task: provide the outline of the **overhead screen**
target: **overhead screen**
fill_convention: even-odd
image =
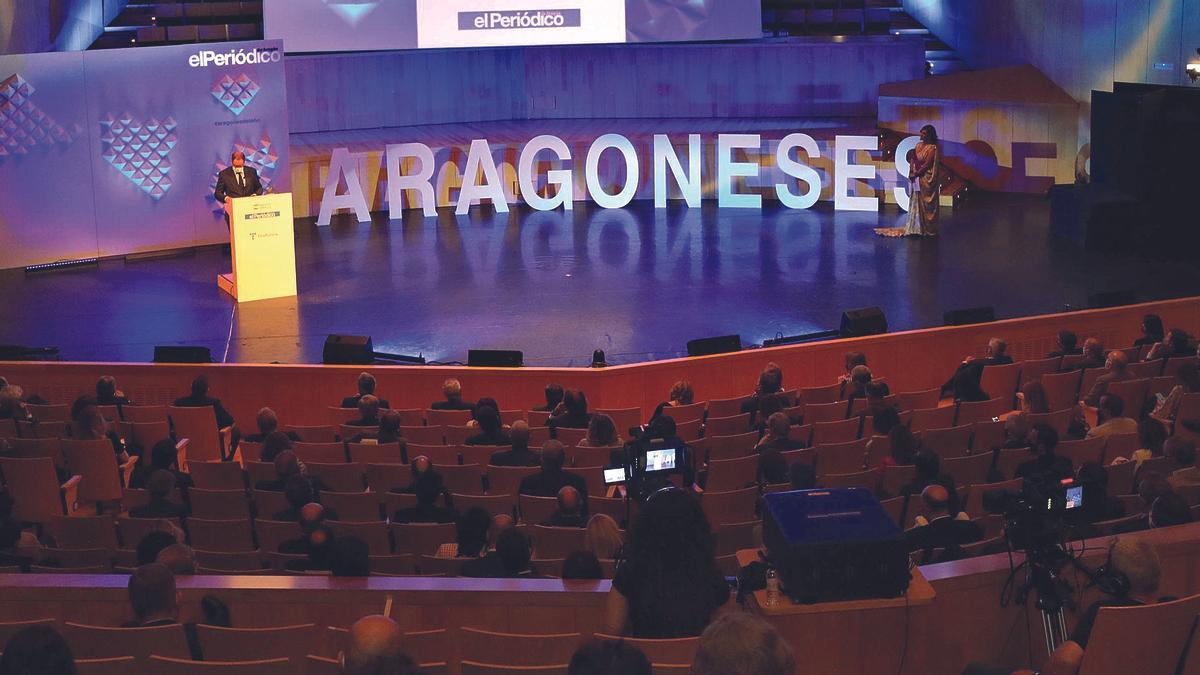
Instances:
[[[749,39],[761,36],[761,0],[264,0],[265,33],[269,39],[282,39],[288,53],[438,48]]]

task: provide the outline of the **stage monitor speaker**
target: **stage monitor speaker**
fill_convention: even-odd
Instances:
[[[1093,309],[1116,307],[1134,304],[1137,304],[1138,299],[1134,291],[1128,290],[1122,290],[1118,291],[1104,292],[1093,294],[1088,296],[1088,308]]]
[[[514,368],[523,366],[523,352],[518,350],[483,350],[473,349],[468,351],[468,367],[501,367]]]
[[[888,327],[887,321],[883,311],[878,306],[845,311],[841,317],[840,332],[841,337],[861,337],[887,333]]]
[[[212,359],[210,349],[206,347],[190,346],[159,346],[154,347],[153,363],[185,363],[189,364],[206,363],[211,363]]]
[[[0,345],[0,361],[54,361],[61,360],[58,347],[30,347],[18,345]]]
[[[710,355],[742,351],[740,335],[727,335],[706,338],[694,339],[687,342],[687,353],[689,357]]]
[[[944,326],[958,326],[993,322],[995,319],[994,307],[989,306],[970,308],[946,311],[944,314]]]
[[[783,592],[795,600],[804,603],[870,598],[893,598],[905,595],[910,582],[908,552],[904,534],[869,492],[861,488],[838,488],[771,493],[763,496],[764,511],[763,538],[770,562],[778,569]]]
[[[323,364],[355,365],[372,364],[375,359],[372,338],[368,336],[361,336],[330,334],[325,341],[323,352]]]

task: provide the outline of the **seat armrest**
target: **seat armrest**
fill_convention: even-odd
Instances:
[[[125,462],[119,466],[122,480],[122,486],[127,487],[135,467],[139,460],[139,456],[135,455],[131,455]]]
[[[83,476],[76,474],[60,486],[60,493],[63,501],[64,513],[69,516],[73,514],[78,508],[78,488]]]

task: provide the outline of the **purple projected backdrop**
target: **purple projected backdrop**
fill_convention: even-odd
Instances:
[[[265,32],[268,38],[283,39],[288,53],[460,47],[752,39],[762,36],[760,0],[623,0],[589,0],[265,0],[264,5]]]
[[[8,154],[0,155],[0,267],[13,267],[62,259],[120,254],[226,241],[229,235],[211,193],[216,173],[227,164],[232,149],[245,149],[250,164],[257,167],[265,185],[281,192],[289,190],[287,104],[281,45],[276,41],[264,41],[0,57],[0,96],[23,106],[0,121],[0,144]]]

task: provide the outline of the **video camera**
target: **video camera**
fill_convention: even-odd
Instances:
[[[669,478],[674,475],[684,476],[685,483],[690,481],[688,447],[676,436],[667,437],[655,423],[631,428],[630,433],[631,440],[621,449],[614,452],[609,466],[605,468],[605,482],[607,486],[625,485],[627,496],[640,499],[667,485]]]
[[[1064,529],[1081,521],[1083,517],[1085,486],[1071,477],[1060,480],[1026,480],[1021,491],[994,491],[983,494],[983,506],[987,512],[1004,516],[1005,533],[1011,549],[1031,552],[1057,546],[1062,541]]]

